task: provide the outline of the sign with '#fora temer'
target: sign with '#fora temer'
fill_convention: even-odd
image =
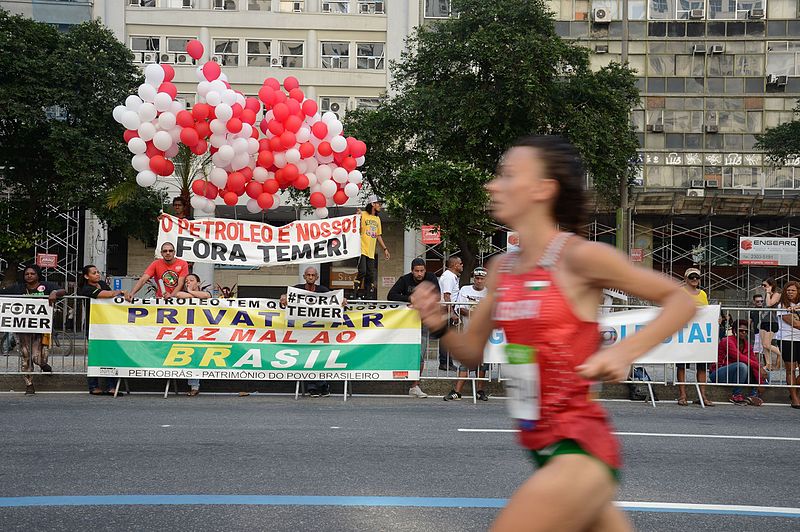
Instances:
[[[309,291],[288,286],[287,295],[286,317],[291,320],[312,319],[326,322],[341,323],[343,318],[343,307],[344,295],[343,290],[322,293]]]
[[[798,266],[798,238],[762,237],[740,237],[739,250],[739,263],[743,265],[786,266]]]

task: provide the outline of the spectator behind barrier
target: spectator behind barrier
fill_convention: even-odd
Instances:
[[[767,370],[780,369],[781,365],[781,354],[780,350],[773,342],[774,337],[779,328],[779,320],[775,312],[767,312],[766,319],[762,319],[758,325],[760,341],[765,358],[765,365]],[[761,285],[764,290],[764,304],[769,308],[775,308],[779,305],[781,298],[781,292],[773,278],[769,277],[764,280]]]
[[[94,264],[90,264],[84,266],[78,280],[78,286],[77,295],[93,299],[104,299],[113,298],[125,293],[121,290],[112,290],[110,286],[101,278],[101,274]],[[99,377],[88,377],[88,386],[90,395],[113,395],[115,391],[118,378],[114,377],[105,377],[105,387],[101,389]],[[90,321],[91,303],[86,304],[86,315],[85,326],[88,338],[88,329]]]
[[[707,295],[705,291],[699,288],[701,271],[696,268],[689,268],[685,271],[684,280],[685,282],[684,289],[695,301],[697,306],[706,306],[709,304]],[[701,383],[699,387],[704,406],[714,406],[714,403],[708,400],[705,393],[705,385],[706,379],[707,363],[696,363],[696,379],[698,383]],[[688,364],[676,363],[677,377],[678,382],[686,382],[686,369]],[[678,405],[683,406],[688,406],[685,384],[678,384],[679,394]],[[699,399],[693,402],[699,404]]]
[[[792,387],[796,384],[795,372],[800,356],[800,317],[797,312],[800,308],[800,286],[797,282],[791,281],[786,284],[782,292],[777,315],[779,328],[775,336],[778,341],[786,373],[786,378],[789,389],[791,404],[792,408],[800,409],[800,398],[797,388]]]
[[[198,275],[192,273],[187,275],[185,279],[185,285],[183,290],[177,291],[173,296],[177,298],[186,298],[207,299],[211,297],[210,293],[202,289],[201,281]],[[187,382],[189,389],[187,396],[193,397],[199,395],[200,379],[188,379]]]
[[[734,335],[724,337],[718,344],[718,363],[711,366],[710,381],[718,383],[736,383],[740,384],[751,383],[766,383],[768,375],[766,371],[760,364],[758,357],[754,352],[749,341],[750,331],[750,322],[746,320],[735,320],[733,324]],[[761,387],[753,388],[747,398],[743,396],[741,387],[734,387],[729,401],[738,405],[749,404],[755,406],[760,406],[764,403],[760,396],[762,392]]]
[[[170,298],[183,289],[185,279],[190,270],[187,262],[175,257],[175,246],[169,242],[164,242],[161,247],[162,258],[154,260],[147,268],[130,292],[125,297],[129,303],[147,281],[154,278],[156,286],[156,297],[163,298]]]
[[[463,271],[463,263],[461,258],[456,256],[450,256],[447,260],[446,264],[447,268],[442,274],[439,279],[439,284],[442,300],[444,303],[451,303],[447,308],[451,325],[458,325],[460,319],[459,315],[455,310],[454,302],[458,299],[460,280],[460,276]],[[438,351],[439,359],[439,370],[446,371],[458,369],[450,359],[449,354],[440,343]]]

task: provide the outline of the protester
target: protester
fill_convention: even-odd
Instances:
[[[66,291],[51,283],[42,280],[42,271],[38,265],[27,265],[23,272],[23,281],[15,283],[0,290],[0,295],[17,295],[34,297],[47,295],[50,306],[54,305],[57,299],[65,295]],[[31,361],[40,367],[42,372],[52,372],[52,367],[48,364],[47,353],[42,344],[42,334],[36,333],[24,333],[18,332],[16,335],[21,354],[22,362],[21,366],[22,372],[31,372]],[[34,395],[35,391],[31,375],[25,374],[23,377],[26,387],[25,395]]]
[[[460,276],[463,271],[463,263],[461,258],[456,256],[450,256],[446,262],[446,268],[439,279],[439,285],[442,297],[442,301],[450,315],[451,325],[457,325],[459,322],[459,316],[453,304],[458,298],[460,281]],[[449,354],[444,350],[441,344],[439,344],[438,352],[439,358],[439,370],[445,371],[456,370],[456,367],[450,360]]]
[[[368,197],[365,209],[360,215],[361,254],[359,258],[356,280],[358,295],[363,298],[372,299],[377,299],[376,285],[377,275],[377,265],[376,244],[380,244],[386,260],[390,260],[390,253],[382,238],[382,226],[379,216],[383,201],[373,194]]]
[[[471,313],[475,305],[485,297],[487,293],[485,282],[487,271],[484,267],[477,267],[473,272],[473,284],[462,287],[459,291],[457,296],[455,310],[461,319],[462,327],[466,327]],[[461,363],[458,369],[459,378],[451,392],[444,397],[444,401],[460,400],[462,396],[462,391],[470,370],[475,371],[479,379],[485,378],[489,368],[489,364],[482,364],[476,368],[469,368]],[[483,401],[488,401],[488,397],[485,391],[485,381],[476,381],[475,385],[476,389],[477,399]]]
[[[718,363],[711,366],[710,381],[725,384],[736,383],[740,384],[753,383],[767,383],[767,372],[760,364],[758,357],[754,352],[749,341],[750,329],[750,324],[748,320],[737,320],[732,323],[736,335],[727,336],[720,341],[718,347]],[[755,406],[760,406],[764,403],[760,396],[762,392],[760,388],[753,388],[747,399],[743,396],[741,387],[734,387],[729,401],[738,405],[749,404]]]
[[[775,312],[767,312],[767,319],[762,319],[759,325],[759,332],[760,340],[765,359],[765,366],[768,371],[775,369],[780,369],[781,363],[781,353],[779,348],[773,344],[773,340],[779,328],[779,319]],[[781,298],[781,293],[774,278],[770,277],[763,280],[761,287],[764,289],[764,302],[767,308],[775,308],[779,305]]]
[[[173,198],[172,205],[175,217],[181,219],[189,219],[189,208],[187,207],[185,199],[180,196]]]
[[[113,298],[118,296],[124,294],[122,290],[112,290],[110,286],[101,278],[101,274],[94,264],[90,264],[83,267],[81,274],[78,280],[78,286],[77,295],[93,299],[104,299]],[[90,395],[113,395],[116,389],[117,377],[105,377],[105,390],[100,385],[100,379],[97,377],[88,377],[88,386]],[[86,307],[86,315],[85,326],[88,339],[88,330],[90,321],[91,303],[87,302]]]
[[[705,291],[699,288],[701,271],[693,267],[686,270],[684,276],[685,284],[683,288],[693,299],[697,306],[706,306],[709,304],[707,295]],[[699,389],[703,404],[710,407],[715,406],[707,397],[705,392],[706,388],[704,383],[707,381],[707,363],[696,363],[696,381],[700,384]],[[686,382],[686,369],[688,364],[676,363],[677,381],[680,383]],[[679,394],[679,398],[677,402],[678,406],[687,406],[686,384],[678,384]],[[700,399],[694,401],[695,404],[700,404]]]
[[[454,332],[442,311],[436,287],[426,283],[415,290],[411,302],[432,334],[439,334],[447,349],[469,368],[481,364],[484,347],[494,327],[503,327],[508,343],[508,371],[511,375],[509,407],[517,419],[521,441],[541,468],[518,490],[494,522],[493,531],[529,530],[534,522],[538,530],[630,530],[630,524],[613,502],[620,467],[619,444],[612,434],[604,409],[590,399],[590,380],[624,380],[632,362],[679,330],[696,312],[692,300],[677,284],[649,269],[639,268],[610,246],[585,240],[557,228],[580,233],[584,226],[586,203],[584,188],[585,174],[576,149],[559,137],[541,136],[521,138],[501,159],[496,177],[487,185],[495,218],[519,233],[520,249],[491,264],[487,281],[488,293],[474,311],[465,334]],[[601,351],[597,317],[603,288],[613,288],[663,306],[660,315],[640,331]]]
[[[439,294],[439,286],[437,277],[426,270],[425,260],[418,257],[411,261],[411,272],[400,277],[390,289],[387,298],[392,301],[410,302],[412,293],[422,282],[426,281],[435,285],[435,291]],[[421,332],[420,375],[424,368],[424,363],[427,353],[430,336],[429,331],[423,324]],[[419,381],[414,381],[409,390],[409,396],[420,398],[426,398],[428,395],[421,390]]]
[[[175,293],[173,297],[180,298],[187,298],[206,299],[211,298],[211,294],[208,292],[202,289],[200,277],[196,274],[192,273],[186,276],[185,281],[185,285],[182,290]],[[200,379],[187,379],[187,383],[189,387],[189,390],[186,395],[192,397],[199,395]]]
[[[186,261],[175,257],[175,249],[173,243],[166,242],[161,245],[161,253],[163,258],[155,260],[149,265],[130,292],[124,298],[130,302],[136,294],[151,278],[155,278],[156,290],[156,297],[163,298],[170,298],[182,290],[185,278],[189,272],[189,266]]]
[[[800,395],[794,385],[796,384],[795,371],[800,361],[800,317],[798,313],[800,309],[800,284],[791,280],[784,287],[780,297],[779,308],[777,315],[779,327],[775,337],[778,342],[786,373],[786,379],[789,390],[792,408],[800,409]]]

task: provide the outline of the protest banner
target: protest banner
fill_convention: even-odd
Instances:
[[[266,266],[306,263],[323,263],[360,257],[359,215],[355,215],[319,220],[300,220],[278,227],[258,222],[211,218],[196,220],[181,219],[165,214],[159,218],[159,231],[157,249],[167,242],[174,244],[176,257],[191,262],[203,262],[233,266]]]
[[[276,300],[260,299],[226,299],[190,300],[136,299],[128,305],[121,297],[110,300],[92,300],[88,358],[88,376],[99,376],[257,380],[415,380],[419,378],[421,336],[419,315],[404,304],[366,304],[349,306],[340,325],[312,319],[289,321]]]
[[[287,293],[286,316],[287,320],[294,320],[297,324],[299,320],[312,318],[324,322],[342,323],[344,310],[342,304],[344,300],[344,290],[339,290],[322,293],[309,291],[288,286]]]
[[[718,319],[720,312],[720,305],[698,307],[697,312],[691,321],[671,337],[664,340],[661,344],[638,359],[636,363],[647,364],[716,362],[719,326]],[[655,318],[660,312],[661,308],[646,308],[607,314],[599,317],[599,329],[603,348],[612,345],[633,334]],[[506,363],[504,348],[505,338],[502,329],[496,329],[492,333],[484,350],[484,363]]]
[[[52,328],[52,308],[46,298],[22,298],[0,297],[0,332],[43,333],[50,333]]]

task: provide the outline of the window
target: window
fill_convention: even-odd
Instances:
[[[246,42],[247,50],[247,66],[260,67],[271,67],[271,41],[267,40],[249,40]]]
[[[297,41],[280,41],[280,47],[281,65],[285,68],[303,68],[304,64],[304,43]]]
[[[765,6],[764,0],[709,0],[707,19],[735,20],[744,20],[750,18],[750,11],[754,9],[759,9],[763,10]]]
[[[694,18],[692,12],[704,11],[705,7],[705,0],[649,0],[649,19],[654,20],[664,20],[687,19]]]
[[[385,1],[365,0],[359,0],[358,5],[358,12],[361,14],[385,14]]]
[[[357,69],[365,69],[382,70],[384,67],[384,43],[357,43]]]
[[[321,67],[328,69],[345,69],[349,68],[349,42],[321,42]]]
[[[255,11],[271,11],[271,0],[248,0],[248,10]]]
[[[372,110],[377,109],[380,103],[380,98],[357,98],[356,100],[357,108],[360,109]]]
[[[160,63],[168,63],[188,65],[195,64],[195,61],[185,52],[186,44],[191,38],[185,37],[166,37],[166,53],[162,53]]]
[[[194,7],[196,0],[161,0],[158,5],[163,8],[171,8],[176,9],[183,8],[190,9]]]
[[[767,43],[767,54],[766,73],[776,75],[794,76],[796,71],[796,67],[798,60],[798,53],[800,53],[800,43],[781,41],[772,41]]]
[[[280,12],[303,12],[305,9],[305,0],[298,1],[284,0],[280,0]]]
[[[450,0],[425,0],[425,12],[424,16],[427,18],[448,18],[451,13],[451,4]]]
[[[127,3],[132,7],[155,7],[156,1],[154,0],[131,0]]]
[[[160,38],[156,36],[131,36],[131,49],[134,54],[134,61],[142,63],[153,63],[157,62],[160,49]]]
[[[216,10],[233,10],[233,11],[237,10],[237,0],[213,0],[213,9]]]
[[[321,11],[325,13],[332,13],[345,14],[349,13],[349,0],[344,0],[342,1],[322,1],[321,6]]]
[[[238,66],[239,61],[238,54],[238,47],[239,43],[238,40],[230,39],[214,39],[213,44],[214,54],[214,58],[221,66]]]

